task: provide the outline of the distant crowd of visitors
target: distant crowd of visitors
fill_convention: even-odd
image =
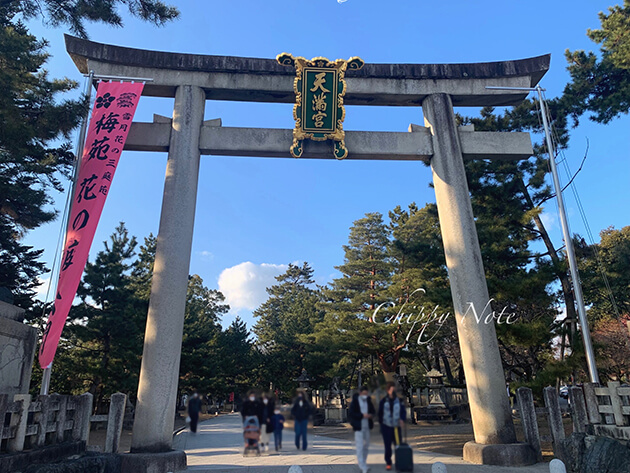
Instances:
[[[392,470],[392,446],[400,443],[400,429],[406,421],[406,410],[403,399],[397,396],[395,384],[391,382],[386,386],[387,394],[379,403],[378,412],[372,401],[368,388],[364,386],[353,397],[348,410],[348,419],[353,429],[358,465],[362,473],[368,473],[367,460],[370,442],[370,432],[374,426],[374,421],[377,416],[385,449],[384,458],[387,470]],[[244,429],[253,422],[259,428],[259,436],[253,445],[262,452],[269,451],[271,435],[273,433],[275,452],[282,450],[282,436],[285,420],[273,394],[265,393],[259,396],[251,390],[243,401],[240,413],[242,417]],[[290,410],[294,423],[295,445],[298,450],[307,451],[308,443],[308,423],[315,410],[303,392],[298,392]],[[195,393],[188,401],[188,410],[191,431],[196,433],[202,399]]]
[[[261,451],[269,451],[269,445],[270,435],[274,434],[274,443],[276,451],[280,451],[282,447],[282,431],[284,427],[285,418],[281,413],[279,406],[277,408],[274,397],[266,393],[259,399],[254,392],[250,392],[242,404],[241,413],[244,422],[249,418],[256,418],[260,427],[260,438],[259,442]]]

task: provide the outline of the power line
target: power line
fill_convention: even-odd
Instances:
[[[575,184],[574,179],[575,175],[571,171],[568,163],[568,159],[563,151],[556,147],[562,158],[561,162],[567,176],[568,182],[567,186],[571,188],[576,204],[590,243],[589,248],[595,257],[599,272],[605,285],[607,294],[616,317],[618,320],[620,317],[620,313],[611,287],[605,269],[604,264],[597,249],[593,233],[580,198],[579,193]],[[549,116],[549,123],[551,123],[552,137],[557,144],[559,140],[558,134]],[[581,169],[586,156],[585,157],[580,168]]]

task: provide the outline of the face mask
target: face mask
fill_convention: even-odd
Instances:
[[[268,399],[264,399],[263,402],[266,406],[268,403]]]
[[[273,412],[277,415],[281,414],[280,413],[280,410],[276,410]]]
[[[251,401],[255,401],[255,396],[250,396],[249,399]]]
[[[369,395],[361,395],[360,397],[362,398],[360,399],[367,400],[368,396]]]

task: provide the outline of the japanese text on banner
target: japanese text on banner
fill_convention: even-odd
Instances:
[[[61,334],[83,273],[100,216],[120,158],[143,87],[143,83],[115,82],[101,82],[98,86],[98,92],[90,119],[84,151],[81,157],[77,184],[73,194],[72,208],[65,240],[55,300],[45,329],[39,354],[39,363],[42,368],[49,367],[54,358]]]

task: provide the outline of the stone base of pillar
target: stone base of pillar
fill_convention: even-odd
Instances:
[[[463,450],[463,459],[468,462],[475,464],[486,465],[509,466],[513,467],[533,465],[537,462],[535,450],[529,445],[524,443],[502,444],[480,444],[470,441],[465,444]]]
[[[173,450],[173,451],[157,453],[129,453],[121,455],[121,473],[163,473],[178,472],[186,470],[187,466],[187,460],[185,452],[180,450]]]

